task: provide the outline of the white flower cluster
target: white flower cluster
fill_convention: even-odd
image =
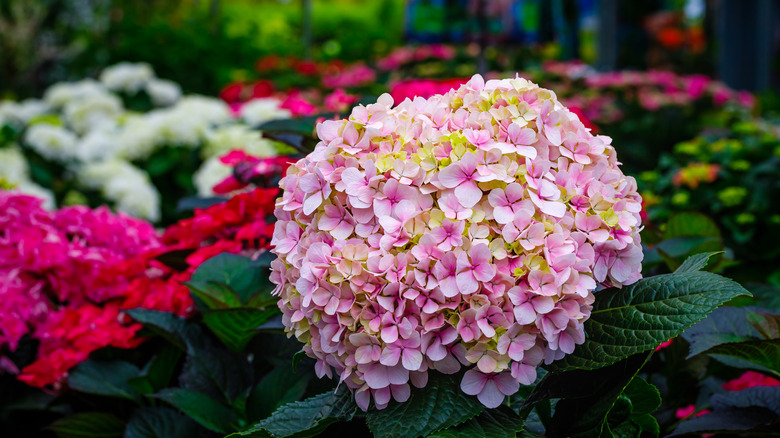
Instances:
[[[38,185],[31,181],[29,167],[25,157],[16,145],[11,147],[0,148],[0,178],[14,186],[19,191],[36,196],[44,200],[43,206],[47,209],[53,209],[55,206],[54,196],[52,192]]]
[[[248,128],[264,121],[290,117],[290,112],[280,107],[280,101],[273,99],[259,99],[244,106],[238,120],[227,105],[219,99],[195,95],[182,97],[181,86],[171,81],[158,79],[149,64],[121,63],[103,70],[98,81],[92,79],[56,84],[47,89],[42,100],[29,99],[22,102],[0,101],[0,126],[11,125],[23,132],[20,141],[23,150],[31,150],[51,161],[61,164],[85,188],[98,190],[121,211],[151,220],[159,219],[160,194],[143,171],[130,163],[146,161],[154,152],[163,147],[182,147],[198,150],[204,164],[193,178],[200,195],[213,195],[212,186],[229,174],[229,169],[215,157],[232,149],[243,149],[254,155],[271,156],[275,154],[273,142],[261,138],[259,132]],[[123,97],[132,98],[143,92],[147,94],[154,108],[142,113],[130,111],[124,107]],[[4,175],[11,164],[0,167],[0,176],[22,188],[22,182]]]
[[[147,174],[126,161],[120,160],[109,160],[85,164],[78,172],[78,182],[83,186],[90,189],[99,190],[103,196],[114,201],[116,209],[127,213],[133,216],[147,219],[154,222],[160,219],[160,196],[158,191],[151,183]]]

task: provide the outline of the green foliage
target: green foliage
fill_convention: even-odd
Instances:
[[[145,407],[135,411],[129,421],[125,430],[124,438],[191,438],[198,433],[198,426],[188,417],[179,413],[172,409],[165,407]]]
[[[518,432],[522,430],[524,422],[522,418],[506,406],[500,406],[499,408],[493,409],[485,409],[477,416],[458,426],[437,432],[429,436],[432,438],[512,438],[516,437]]]
[[[431,433],[457,425],[466,421],[483,411],[484,407],[475,397],[469,396],[461,391],[458,378],[437,373],[430,372],[427,385],[423,388],[412,390],[409,400],[403,403],[393,401],[383,410],[370,410],[367,415],[367,424],[375,436],[391,438],[397,437],[426,436]]]
[[[343,385],[339,391],[321,394],[302,401],[291,403],[280,408],[269,417],[247,430],[230,435],[231,438],[244,437],[272,437],[279,438],[293,436],[298,438],[315,436],[326,429],[331,424],[336,421],[349,421],[355,414],[357,408],[354,403],[352,395]]]
[[[89,360],[78,365],[69,375],[68,382],[69,388],[85,393],[136,400],[140,395],[127,380],[138,376],[140,371],[136,366],[130,363],[121,361],[100,362]]]
[[[48,429],[56,433],[59,438],[114,438],[123,435],[125,425],[122,420],[111,414],[100,412],[82,412],[60,419],[49,426]]]
[[[710,400],[714,411],[710,414],[690,419],[681,423],[671,436],[677,436],[689,434],[714,433],[720,433],[727,434],[736,432],[742,434],[746,432],[759,436],[771,436],[776,435],[776,428],[780,421],[780,387],[755,387],[725,394],[714,394]]]
[[[742,286],[726,278],[707,272],[678,272],[646,278],[623,289],[608,289],[597,293],[590,319],[585,324],[586,342],[576,348],[574,352],[549,366],[549,370],[561,370],[577,368],[594,369],[609,365],[632,355],[655,348],[661,343],[678,335],[706,316],[722,304],[740,295],[751,295]]]
[[[181,411],[190,418],[207,428],[215,432],[226,433],[233,429],[237,419],[234,413],[227,407],[221,404],[207,395],[202,393],[179,388],[170,388],[157,393],[154,397],[164,400]]]

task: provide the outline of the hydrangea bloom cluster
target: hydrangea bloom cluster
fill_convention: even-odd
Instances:
[[[371,400],[381,410],[392,399],[403,403],[410,395],[410,385],[425,386],[430,369],[451,374],[466,366],[460,389],[494,408],[521,385],[533,383],[538,365],[560,359],[584,341],[583,323],[589,316],[596,287],[627,285],[641,278],[640,216],[641,202],[634,179],[622,173],[609,137],[591,135],[576,116],[558,102],[554,93],[521,78],[487,81],[477,75],[458,89],[426,99],[405,100],[395,107],[392,97],[383,94],[375,104],[354,108],[349,119],[323,122],[316,127],[320,142],[311,154],[290,167],[280,186],[285,190],[276,207],[274,280],[288,332],[304,343],[304,352],[316,359],[319,376],[335,374],[354,391],[358,405],[367,410]]]

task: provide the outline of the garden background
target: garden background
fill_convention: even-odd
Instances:
[[[780,3],[770,0],[659,0],[638,2],[608,0],[6,0],[0,2],[0,427],[5,436],[44,437],[327,436],[331,434],[413,436],[770,436],[780,425],[780,205]],[[275,203],[289,167],[328,136],[320,122],[358,116],[351,108],[374,103],[387,92],[395,103],[443,94],[467,84],[475,73],[490,79],[524,77],[549,90],[592,134],[610,136],[623,173],[635,177],[641,205],[642,282],[623,288],[632,294],[660,275],[702,274],[699,286],[718,303],[701,304],[678,287],[680,314],[651,329],[628,325],[616,338],[635,349],[592,370],[546,363],[496,408],[452,389],[450,384],[480,357],[458,356],[453,373],[431,373],[423,383],[387,385],[366,414],[338,378],[330,380],[331,366],[284,332],[292,323],[277,307],[279,271],[272,248],[291,244],[276,227]],[[653,319],[665,307],[658,301],[602,324]],[[599,212],[605,225],[617,227],[617,213]],[[740,283],[707,283],[712,272]],[[623,281],[598,284],[603,297]],[[441,418],[419,419],[436,406]]]

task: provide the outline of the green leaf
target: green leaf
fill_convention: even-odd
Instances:
[[[194,391],[203,393],[227,405],[232,405],[240,396],[244,395],[252,380],[253,370],[246,358],[226,350],[208,347],[195,350],[186,358],[179,380],[181,387]]]
[[[591,315],[584,327],[587,338],[585,342],[577,347],[573,353],[547,367],[551,371],[579,368],[594,369],[609,365],[632,355],[653,349],[663,342],[678,335],[705,317],[723,303],[739,295],[750,295],[748,291],[732,280],[707,272],[686,272],[660,275],[643,279],[621,289],[613,288],[597,292]]]
[[[288,367],[283,365],[276,368],[262,378],[258,384],[254,387],[247,400],[246,410],[249,421],[258,421],[270,415],[281,406],[299,400],[303,395],[312,375],[306,370],[302,369],[297,372],[291,371]]]
[[[750,324],[758,333],[763,339],[776,339],[780,338],[780,316],[778,315],[757,311],[748,314],[747,318]]]
[[[250,308],[237,308],[233,309],[213,310],[202,313],[204,322],[219,338],[227,347],[234,351],[239,352],[243,351],[249,341],[259,333],[255,329],[266,321],[271,317],[279,313],[278,308],[271,308],[267,310],[262,310]]]
[[[726,344],[719,345],[707,350],[707,354],[712,357],[731,366],[742,368],[754,369],[774,374],[776,377],[780,377],[780,339],[775,339],[771,340],[760,340]]]
[[[138,400],[140,394],[130,385],[129,380],[139,375],[140,371],[136,366],[128,362],[118,361],[99,362],[87,359],[72,370],[68,379],[68,384],[71,389],[85,393]]]
[[[514,438],[523,428],[523,419],[508,407],[504,406],[498,408],[485,410],[477,416],[456,427],[440,431],[430,436],[432,438]]]
[[[385,409],[379,410],[374,409],[369,411],[367,415],[367,424],[376,437],[411,437],[422,436],[463,423],[481,412],[484,408],[476,397],[468,396],[460,390],[460,383],[457,377],[438,373],[430,372],[427,385],[423,388],[413,388],[409,400],[403,403],[391,401]]]
[[[151,329],[156,333],[166,338],[172,343],[182,349],[191,352],[195,349],[204,345],[204,334],[200,327],[194,322],[178,316],[172,313],[139,308],[126,311],[133,319],[141,323],[147,328]]]
[[[135,410],[127,425],[124,436],[124,438],[191,438],[201,435],[198,425],[194,421],[174,410],[166,407],[148,407]]]
[[[749,431],[753,435],[776,436],[777,426],[780,422],[780,387],[755,387],[742,390],[713,395],[710,399],[713,409],[712,413],[690,419],[681,423],[669,437],[689,434],[718,433],[731,434],[742,431],[741,435]]]
[[[676,269],[675,273],[681,274],[683,273],[694,272],[702,270],[707,264],[710,258],[717,254],[721,254],[723,252],[708,252],[706,253],[701,253],[693,255],[688,258],[682,263],[680,267]]]
[[[155,395],[155,397],[164,400],[177,408],[190,418],[212,431],[222,433],[228,433],[234,430],[234,425],[237,421],[235,414],[227,407],[205,394],[180,388],[168,388]]]
[[[555,398],[561,399],[557,404],[546,435],[550,437],[599,437],[607,421],[607,417],[621,394],[638,371],[645,364],[651,353],[637,354],[619,362],[603,368],[592,370],[577,369],[569,371],[549,373],[539,383],[521,408],[521,413],[528,410],[540,401]]]
[[[258,285],[262,283],[264,270],[254,266],[251,259],[233,254],[226,253],[222,253],[207,260],[201,264],[193,274],[191,278],[191,282],[196,283],[207,283],[212,282],[224,284],[234,291],[240,298],[242,302],[246,302],[259,289]]]
[[[673,215],[666,224],[666,228],[663,239],[667,240],[682,237],[714,237],[719,238],[721,234],[719,229],[715,222],[703,214],[691,212],[684,212]]]
[[[239,296],[228,286],[224,284],[210,281],[206,282],[200,281],[190,281],[183,284],[188,287],[192,294],[193,294],[205,304],[205,308],[201,308],[202,312],[211,309],[227,309],[241,306],[242,302]]]
[[[168,386],[171,380],[182,355],[181,350],[171,346],[165,346],[160,353],[150,360],[141,372],[140,376],[129,380],[129,382],[135,389],[144,394],[149,394],[157,392]]]
[[[662,401],[659,391],[654,386],[638,376],[635,376],[624,390],[621,396],[630,401],[631,411],[626,419],[616,423],[612,421],[612,416],[610,413],[609,422],[610,429],[613,435],[621,437],[633,437],[638,436],[644,431],[656,438],[660,433],[660,428],[658,422],[651,414],[659,408]]]
[[[120,437],[124,434],[125,425],[122,420],[111,414],[100,412],[85,412],[66,417],[56,421],[46,428],[56,433],[59,438],[113,438]]]
[[[338,421],[350,421],[355,414],[357,407],[349,390],[344,385],[336,392],[323,393],[305,400],[288,404],[278,409],[269,417],[261,421],[248,430],[228,435],[232,438],[243,437],[272,437],[279,438],[293,436],[299,438],[316,436],[327,428],[332,423]]]
[[[751,312],[748,308],[723,307],[716,310],[708,317],[698,323],[681,335],[689,343],[690,347],[688,358],[692,357],[720,344],[747,341],[758,338],[759,334],[749,322],[748,316]]]

